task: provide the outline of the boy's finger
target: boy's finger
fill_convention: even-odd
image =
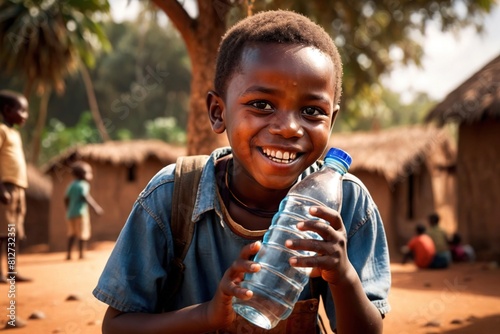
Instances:
[[[286,240],[285,245],[288,248],[299,251],[310,251],[319,254],[333,256],[337,256],[339,251],[345,249],[347,242],[345,237],[340,237],[337,232],[338,237],[333,239],[327,240],[303,239],[292,239]]]
[[[332,227],[336,230],[340,230],[344,229],[344,225],[342,221],[342,219],[339,212],[335,210],[324,207],[318,206],[314,207],[310,207],[310,213],[314,216],[325,220],[329,222]]]
[[[241,287],[240,285],[233,282],[234,283],[231,283],[227,286],[222,286],[222,292],[225,294],[229,296],[234,296],[238,298],[246,300],[251,298],[253,296],[253,292],[251,290]]]
[[[305,239],[290,239],[285,241],[285,246],[293,250],[304,251],[309,251],[317,253],[324,254],[325,252],[324,247],[325,249],[325,243],[323,240]]]
[[[243,259],[248,259],[253,255],[254,255],[258,252],[261,247],[261,242],[259,241],[252,243],[243,247],[240,253],[240,258]]]
[[[322,220],[309,220],[311,221],[307,221],[301,222],[296,225],[299,230],[304,231],[310,231],[315,232],[321,236],[324,240],[326,239],[330,239],[330,237],[334,232],[331,226],[329,223]]]
[[[235,273],[237,277],[240,273],[247,272],[255,272],[259,271],[261,267],[260,264],[244,259],[236,259],[231,266],[232,272],[231,276],[234,277]]]
[[[334,256],[314,256],[312,257],[294,257],[290,258],[290,265],[297,267],[325,268],[332,268],[339,265],[341,262],[341,258]],[[317,270],[316,273],[317,275]]]

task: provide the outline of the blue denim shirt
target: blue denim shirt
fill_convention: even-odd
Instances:
[[[162,169],[149,183],[139,196],[121,233],[93,293],[96,298],[114,308],[124,312],[141,312],[152,313],[162,308],[161,292],[166,281],[168,263],[173,259],[173,239],[170,228],[171,205],[174,180],[175,163]],[[256,240],[252,238],[247,238],[235,233],[224,220],[218,195],[215,174],[215,160],[231,153],[229,147],[213,151],[202,173],[192,218],[196,222],[193,239],[184,262],[186,266],[183,284],[176,297],[175,305],[178,309],[191,305],[211,300],[225,271],[239,255],[243,246]],[[361,181],[347,173],[343,183],[343,201],[341,214],[348,236],[348,257],[356,270],[368,297],[383,315],[390,310],[387,298],[391,282],[388,249],[384,229],[377,207]],[[331,294],[326,292],[323,297],[332,328],[335,328],[335,310]],[[310,299],[310,290],[306,286],[299,299]],[[319,162],[306,170],[302,177],[320,168]]]

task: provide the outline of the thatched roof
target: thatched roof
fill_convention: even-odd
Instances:
[[[446,122],[471,123],[477,122],[483,119],[494,118],[500,118],[500,54],[485,66],[473,75],[457,88],[447,95],[445,99],[434,108],[430,112],[426,117],[426,121],[436,120],[441,125]]]
[[[30,164],[27,165],[28,183],[29,185],[26,191],[26,196],[31,197],[37,199],[45,199],[49,198],[52,190],[52,184],[50,180],[47,176],[43,175],[41,171],[34,166]]]
[[[155,158],[165,164],[175,162],[176,158],[181,155],[185,155],[185,148],[174,146],[159,140],[135,140],[133,141],[113,141],[97,144],[90,144],[71,148],[52,159],[44,168],[45,172],[48,173],[52,171],[57,167],[67,166],[77,159],[81,159],[90,162],[109,163],[115,165],[126,165],[139,164],[150,158]]]
[[[415,171],[434,153],[436,148],[443,147],[446,156],[441,158],[443,164],[449,164],[454,163],[455,151],[450,139],[445,130],[430,126],[412,126],[410,127],[403,127],[373,132],[360,132],[345,134],[333,134],[330,145],[344,149],[352,156],[353,160],[350,170],[354,174],[358,171],[367,171],[382,175],[391,185]],[[437,157],[432,157],[434,161],[438,160]]]

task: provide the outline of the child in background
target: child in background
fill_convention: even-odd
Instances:
[[[447,267],[451,264],[452,260],[452,256],[449,247],[449,243],[447,235],[445,231],[439,226],[440,217],[437,213],[433,213],[428,216],[428,220],[429,226],[427,229],[426,233],[430,236],[434,243],[436,250],[436,261],[441,264],[439,266]]]
[[[453,234],[449,244],[451,253],[452,254],[452,258],[454,262],[475,262],[475,252],[471,245],[462,243],[462,236],[457,232]]]
[[[90,186],[89,182],[93,179],[92,167],[87,163],[80,161],[72,164],[72,169],[75,179],[68,187],[66,191],[65,201],[68,232],[69,237],[68,241],[67,260],[71,260],[71,254],[74,243],[78,239],[79,251],[79,258],[83,260],[86,241],[90,239],[91,233],[91,227],[89,210],[88,206],[90,205],[97,215],[101,215],[103,210],[90,194]]]
[[[306,175],[321,168],[318,160],[325,152],[339,108],[342,71],[340,56],[330,36],[320,27],[301,15],[286,11],[269,11],[248,17],[231,28],[225,35],[219,47],[213,91],[208,92],[207,103],[208,114],[214,133],[228,135],[230,147],[215,150],[204,166],[196,198],[192,201],[194,208],[192,219],[195,223],[194,236],[184,260],[185,270],[182,286],[172,300],[164,300],[165,291],[173,288],[167,284],[169,263],[173,256],[173,236],[170,227],[172,197],[176,164],[165,167],[154,177],[139,196],[93,293],[100,300],[109,305],[103,323],[103,333],[316,333],[319,327],[317,318],[318,304],[308,285],[304,289],[290,317],[269,331],[258,328],[237,315],[232,308],[232,297],[252,299],[252,291],[239,287],[245,273],[260,271],[260,265],[250,260],[260,248],[260,242],[282,200],[293,185]],[[317,207],[311,209],[310,213],[329,222],[305,221],[296,225],[300,230],[317,232],[324,240],[288,240],[286,247],[314,251],[317,255],[313,257],[291,257],[290,264],[299,267],[313,267],[311,277],[318,277],[324,283],[321,292],[330,324],[339,333],[382,333],[382,318],[389,309],[387,297],[390,284],[389,258],[385,234],[378,210],[367,190],[357,178],[347,173],[343,183],[343,203],[341,213],[329,208]],[[314,299],[310,308],[299,307]],[[165,304],[173,304],[173,309],[166,309]]]
[[[0,93],[0,111],[3,121],[0,125],[0,283],[7,283],[7,279],[15,278],[15,282],[23,282],[32,280],[18,274],[15,265],[8,265],[9,260],[8,255],[18,253],[20,241],[25,239],[24,222],[26,210],[25,190],[28,186],[27,170],[21,136],[15,126],[23,126],[29,116],[27,99],[19,93],[3,89]],[[3,254],[5,250],[10,250],[5,255],[7,267],[7,272],[17,273],[6,276],[3,271]]]
[[[430,267],[433,261],[436,254],[436,251],[434,243],[430,237],[426,233],[426,227],[420,223],[416,225],[415,231],[416,235],[409,241],[407,245],[403,247],[402,251],[404,256],[402,262],[404,265],[408,260],[412,259],[417,267],[424,269]]]

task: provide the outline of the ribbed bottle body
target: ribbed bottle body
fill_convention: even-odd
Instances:
[[[328,222],[310,215],[309,209],[314,206],[326,206],[335,210],[340,211],[342,200],[342,178],[350,164],[350,157],[342,159],[346,153],[337,149],[331,149],[326,157],[324,166],[318,171],[309,175],[294,186],[280,204],[279,210],[273,218],[271,226],[264,236],[261,248],[253,260],[259,263],[262,269],[256,273],[246,274],[241,286],[253,291],[254,295],[250,300],[233,299],[233,307],[236,312],[251,322],[263,328],[268,329],[275,327],[280,320],[285,319],[291,314],[292,310],[309,278],[312,268],[304,268],[294,267],[289,264],[290,257],[314,256],[315,252],[305,251],[297,251],[289,249],[284,245],[287,239],[322,239],[317,233],[309,231],[300,231],[296,225],[300,222],[308,220],[320,220],[327,224]]]

